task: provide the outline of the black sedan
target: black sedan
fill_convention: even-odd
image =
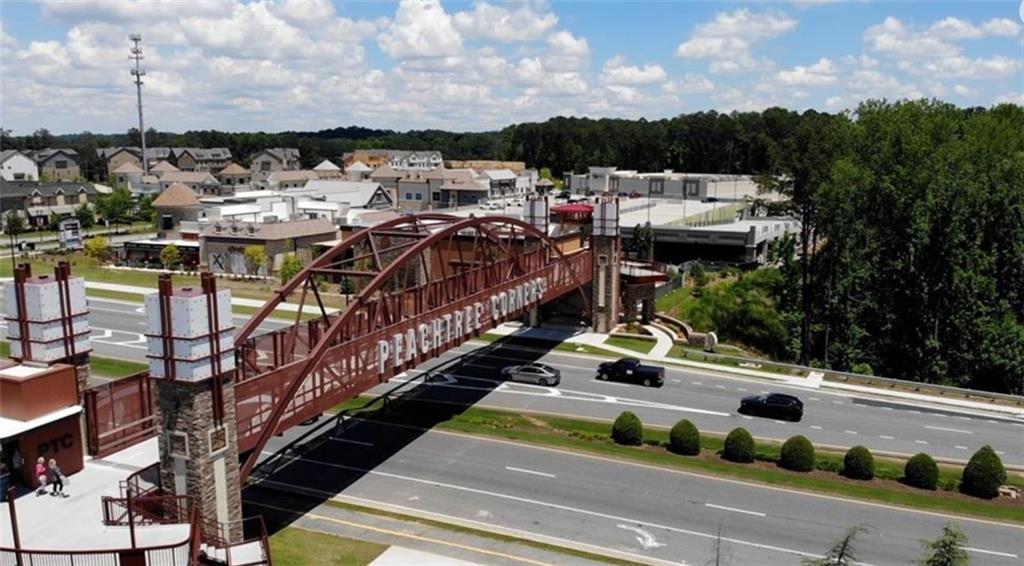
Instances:
[[[796,422],[802,420],[803,410],[803,402],[795,396],[776,393],[765,395],[749,396],[742,398],[739,413],[788,420]]]

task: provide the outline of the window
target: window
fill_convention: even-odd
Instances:
[[[649,184],[649,194],[654,195],[662,195],[664,192],[664,179],[650,179]]]
[[[433,191],[435,192],[432,192],[432,201],[433,201],[437,202],[441,200],[441,193],[437,191]]]
[[[59,160],[55,162],[55,168],[60,169],[64,169],[68,168],[68,161],[66,160]]]
[[[25,178],[25,174],[23,173],[14,173],[14,180],[24,180]]]
[[[700,185],[698,180],[686,180],[684,183],[685,190],[687,195],[692,196],[697,196],[699,193],[699,185]]]
[[[270,171],[271,167],[271,163],[268,161],[262,161],[264,162],[260,162],[260,170],[265,172],[266,171]]]
[[[419,192],[418,191],[415,195],[415,200],[420,201],[424,200],[423,199],[423,194]]]
[[[405,194],[405,200],[413,200],[412,197],[412,193],[408,192],[406,193]]]

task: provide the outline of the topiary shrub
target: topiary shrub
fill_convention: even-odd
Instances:
[[[750,433],[742,427],[738,427],[730,432],[725,439],[723,451],[723,458],[730,461],[742,463],[748,463],[753,462],[755,453],[755,443]]]
[[[844,458],[842,474],[848,478],[860,480],[870,480],[874,478],[875,472],[875,466],[873,455],[870,450],[863,446],[854,446],[847,451]]]
[[[669,446],[672,451],[678,454],[694,456],[699,454],[700,450],[700,434],[696,426],[690,420],[684,419],[676,423],[670,431],[669,441]]]
[[[628,445],[640,445],[643,440],[643,425],[639,418],[633,413],[629,411],[625,411],[619,415],[613,423],[612,432],[612,438],[617,444]]]
[[[986,445],[979,449],[972,457],[963,471],[960,487],[961,492],[972,496],[990,499],[997,497],[999,488],[1006,480],[1006,471],[999,457],[990,446]]]
[[[932,457],[924,453],[919,453],[906,462],[904,473],[904,480],[906,484],[923,489],[935,490],[937,486],[939,473],[937,465]]]
[[[779,466],[792,471],[805,472],[812,470],[814,466],[815,456],[813,444],[805,437],[801,435],[790,437],[783,445],[780,454]]]

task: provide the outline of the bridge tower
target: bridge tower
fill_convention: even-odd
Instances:
[[[204,539],[211,544],[217,541],[232,543],[241,540],[241,500],[234,386],[235,362],[230,290],[217,291],[212,273],[202,273],[201,288],[172,288],[170,274],[161,275],[157,293],[146,296],[148,354],[151,377],[158,379],[156,408],[161,480],[165,492],[193,496],[202,522]]]
[[[593,331],[604,333],[611,332],[618,323],[619,313],[621,242],[619,228],[619,214],[618,199],[603,196],[594,206],[592,240],[593,260],[592,303],[591,301]]]
[[[526,199],[524,211],[524,220],[534,228],[546,235],[550,234],[549,228],[550,222],[549,202],[546,196],[531,196]],[[526,324],[529,326],[539,326],[540,322],[540,314],[539,307],[533,306],[526,312]]]

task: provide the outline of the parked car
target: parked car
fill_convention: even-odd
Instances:
[[[571,194],[567,191],[562,191],[554,195],[555,200],[556,199],[569,199],[571,198]]]
[[[524,365],[505,367],[502,371],[502,376],[507,380],[527,383],[531,383],[546,386],[557,386],[560,382],[560,370],[541,363],[532,363]]]
[[[765,395],[757,395],[744,397],[741,401],[739,413],[788,420],[796,422],[802,420],[803,410],[803,402],[798,398],[791,395],[776,393]]]
[[[634,191],[630,193],[629,194],[629,198],[640,198],[643,196],[640,192]]]
[[[635,358],[625,358],[612,362],[603,362],[598,368],[598,379],[639,384],[649,387],[659,387],[663,385],[665,369],[659,366],[645,365]]]
[[[719,201],[719,199],[715,197],[707,197],[701,200],[702,203],[715,203]]]

